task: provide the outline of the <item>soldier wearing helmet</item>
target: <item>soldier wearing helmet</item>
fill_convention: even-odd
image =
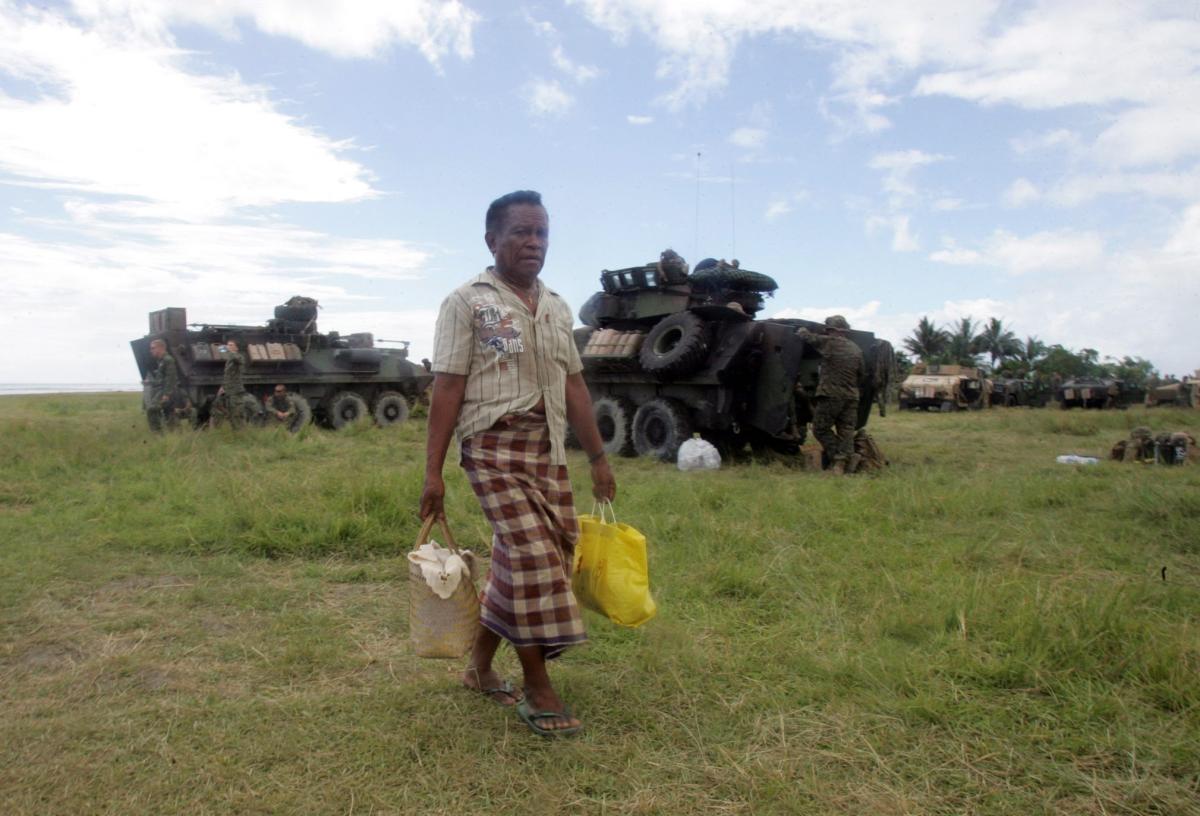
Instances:
[[[802,328],[796,333],[818,350],[822,357],[813,413],[813,433],[821,445],[831,472],[839,475],[846,472],[853,456],[859,397],[859,383],[864,375],[864,359],[861,349],[847,337],[850,327],[847,320],[841,314],[826,317],[824,333],[818,334]]]

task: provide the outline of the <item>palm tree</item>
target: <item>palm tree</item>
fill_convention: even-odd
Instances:
[[[947,349],[947,357],[955,364],[966,366],[974,366],[978,364],[977,356],[979,352],[976,342],[974,320],[970,317],[962,317],[953,331],[949,333]]]
[[[904,339],[903,344],[907,351],[924,363],[929,363],[935,361],[945,353],[949,342],[949,337],[946,331],[938,328],[931,322],[927,316],[923,316],[916,327],[912,336]]]
[[[1048,348],[1046,344],[1035,336],[1027,336],[1024,343],[1018,343],[1019,348],[1015,356],[1020,362],[1026,374],[1032,373],[1040,360],[1046,355]]]
[[[999,363],[1010,357],[1016,356],[1020,352],[1021,345],[1012,331],[1005,327],[1002,320],[992,317],[981,331],[974,339],[974,348],[979,352],[989,354],[992,369],[996,370]]]

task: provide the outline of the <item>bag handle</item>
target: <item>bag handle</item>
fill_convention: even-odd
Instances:
[[[438,522],[445,539],[447,548],[454,554],[460,554],[456,543],[445,518],[437,518],[435,514],[431,514],[425,518],[414,545],[414,550],[427,543],[435,521]]]
[[[609,523],[616,524],[617,520],[615,514],[615,510],[610,499],[598,500],[594,499],[592,509],[590,514],[596,517],[599,508],[599,517],[602,523]],[[611,522],[607,520],[605,513],[606,509],[611,518]]]

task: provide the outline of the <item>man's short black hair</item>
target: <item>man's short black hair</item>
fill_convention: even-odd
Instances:
[[[529,205],[543,206],[540,192],[529,190],[518,190],[500,197],[493,201],[488,208],[485,219],[485,231],[493,233],[498,232],[509,207],[522,204]]]

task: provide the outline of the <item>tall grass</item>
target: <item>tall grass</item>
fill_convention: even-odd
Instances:
[[[1197,813],[1200,796],[1200,565],[1197,559],[1200,471],[1107,463],[1087,468],[1055,464],[1059,452],[1102,454],[1134,425],[1197,430],[1200,411],[1067,412],[1022,410],[873,417],[871,426],[893,465],[880,476],[838,479],[762,462],[693,475],[640,459],[617,462],[619,517],[647,533],[659,618],[639,630],[624,630],[588,613],[591,643],[566,655],[553,674],[587,727],[580,739],[549,744],[529,734],[512,714],[459,690],[453,664],[417,660],[406,647],[405,552],[416,534],[424,426],[342,433],[184,433],[152,437],[142,427],[135,396],[0,398],[0,790],[11,813],[533,813]],[[463,477],[448,466],[448,512],[461,543],[482,550],[491,536]],[[578,505],[588,510],[586,467],[574,457]],[[512,653],[502,652],[503,669],[516,675]]]

